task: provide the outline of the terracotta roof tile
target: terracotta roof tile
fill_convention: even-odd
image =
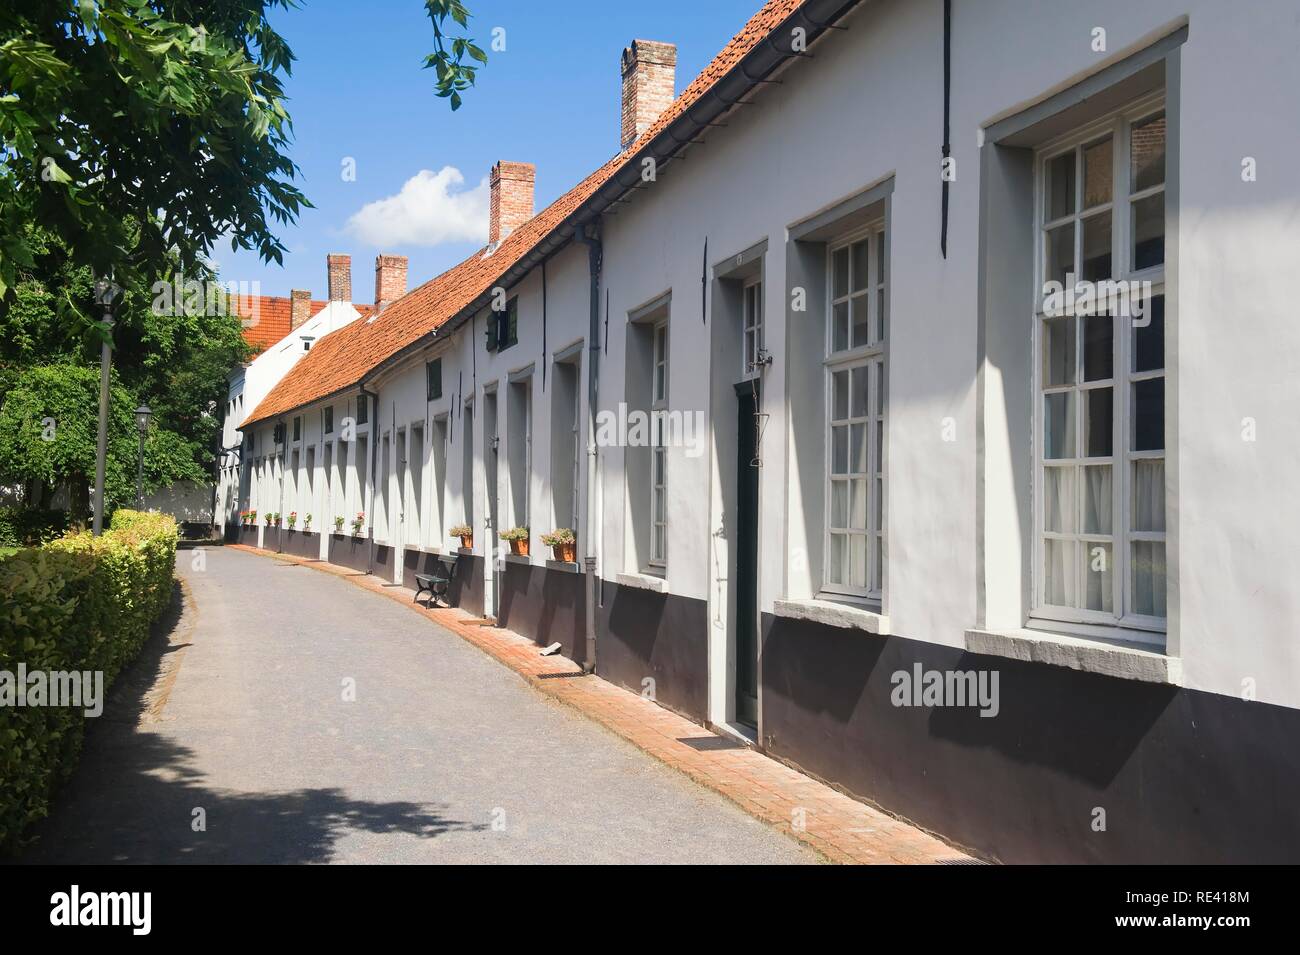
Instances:
[[[374,321],[359,320],[322,339],[269,393],[242,424],[247,425],[271,418],[356,386],[368,371],[451,319],[474,302],[561,223],[643,147],[686,110],[802,4],[805,0],[769,0],[629,149],[611,159],[563,196],[511,233],[490,256],[483,249],[389,305]]]
[[[264,351],[284,338],[291,330],[291,298],[282,296],[235,296],[235,311],[243,320],[243,335],[247,343],[258,353]],[[353,303],[353,307],[358,311],[363,319],[375,312],[375,305]],[[329,301],[311,300],[309,318],[313,317],[327,305]]]

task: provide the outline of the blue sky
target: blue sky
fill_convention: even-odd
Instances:
[[[432,72],[422,69],[423,56],[432,50],[432,31],[421,0],[303,0],[301,9],[276,12],[271,20],[298,57],[286,86],[296,136],[290,154],[302,169],[299,185],[316,206],[278,233],[289,250],[282,268],[221,244],[212,253],[224,282],[259,282],[261,294],[287,295],[291,288],[308,288],[317,299],[326,297],[325,255],[334,251],[353,255],[353,300],[372,302],[374,257],[381,251],[410,257],[409,287],[429,279],[483,244],[472,236],[487,229],[484,192],[474,192],[497,159],[533,162],[537,165],[536,208],[541,209],[618,151],[621,49],[634,38],[670,41],[678,45],[677,92],[682,89],[761,5],[761,0],[661,0],[651,3],[601,1],[469,0],[471,35],[487,50],[494,27],[504,28],[505,51],[493,53],[458,113],[433,94]],[[346,161],[355,161],[355,180],[344,179]]]

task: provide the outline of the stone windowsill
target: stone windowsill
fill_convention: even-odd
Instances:
[[[506,562],[526,566],[531,566],[531,559],[529,556],[510,554],[503,555]]]
[[[464,555],[468,556],[473,555],[474,552],[472,548],[458,547],[454,551],[459,555]]]
[[[1144,646],[1120,640],[1107,640],[1020,628],[999,630],[974,629],[965,631],[965,648],[971,652],[1029,662],[1035,662],[1124,679],[1177,686],[1182,681],[1181,660]]]
[[[571,573],[581,573],[580,565],[577,562],[561,561],[550,559],[545,560],[545,567],[549,570]]]
[[[823,599],[792,599],[775,601],[773,611],[776,616],[791,619],[802,620],[845,629],[857,629],[878,635],[890,635],[890,624],[888,616],[861,606]]]
[[[667,583],[665,578],[648,574],[636,573],[619,573],[615,579],[618,585],[661,593],[667,593]]]

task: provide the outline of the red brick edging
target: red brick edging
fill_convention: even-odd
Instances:
[[[583,675],[578,665],[561,656],[539,656],[537,644],[508,630],[482,625],[463,610],[425,607],[412,601],[410,591],[348,568],[316,560],[262,550],[248,545],[226,544],[231,548],[271,557],[331,573],[398,602],[461,637],[520,675],[538,692],[574,708],[657,759],[734,802],[750,814],[809,845],[831,861],[841,863],[971,863],[972,857],[911,824],[860,802],[753,749],[727,746],[722,737],[636,694],[593,675]]]

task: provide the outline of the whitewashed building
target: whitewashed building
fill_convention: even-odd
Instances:
[[[320,339],[362,317],[374,314],[387,302],[380,296],[387,295],[390,302],[405,292],[406,257],[380,255],[376,264],[376,296],[374,306],[352,302],[351,255],[332,253],[327,256],[327,301],[313,301],[308,290],[293,290],[289,299],[271,296],[243,296],[236,299],[247,342],[260,350],[250,362],[232,370],[228,379],[228,396],[224,411],[215,502],[211,519],[219,536],[235,537],[251,491],[241,465],[246,439],[238,426],[247,416]]]
[[[547,209],[531,216],[532,167],[510,161],[494,168],[492,242],[460,265],[320,342],[248,413],[241,507],[315,513],[317,536],[258,527],[245,539],[363,569],[407,586],[444,556],[458,556],[450,601],[563,652],[611,679],[992,858],[1010,861],[1295,861],[1299,854],[1300,647],[1294,637],[1300,557],[1292,543],[1300,509],[1289,487],[1300,457],[1292,435],[1300,335],[1284,288],[1300,246],[1294,107],[1300,22],[1289,2],[956,0],[952,2],[772,0],[675,101],[672,46],[636,40],[625,52],[620,153]],[[539,536],[559,526],[576,530],[578,562],[554,561]],[[531,555],[502,556],[499,534],[519,524],[531,527]],[[474,528],[472,549],[448,536],[462,522]]]

